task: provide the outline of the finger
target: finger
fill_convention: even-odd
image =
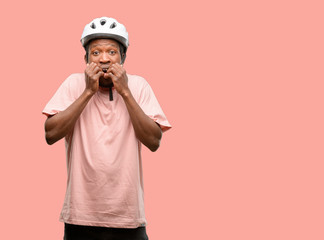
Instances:
[[[89,74],[93,71],[92,70],[93,66],[91,64],[87,64],[87,66],[85,70],[86,73]]]
[[[114,74],[115,74],[116,71],[112,69],[114,68],[112,66],[110,67],[109,68],[106,73],[109,74],[109,73]]]
[[[103,77],[106,79],[110,78],[109,77],[109,74],[108,73],[104,73]]]
[[[117,69],[122,70],[123,70],[123,65],[119,64],[120,63],[116,63],[112,65],[115,66]]]
[[[89,71],[89,73],[96,74],[100,71],[101,71],[101,69],[97,64],[92,62],[92,64],[91,62],[88,69]]]
[[[116,65],[118,70],[119,68],[120,72],[121,73],[126,73],[126,70],[124,69],[122,64],[117,63]]]
[[[84,70],[90,70],[91,67],[89,66],[91,66],[90,63],[87,63],[86,65],[86,69]]]
[[[94,71],[96,68],[97,67],[99,66],[95,63],[93,62],[92,61],[89,65],[89,68],[87,68],[91,71]]]
[[[112,73],[117,76],[117,75],[120,76],[122,75],[123,71],[123,69],[121,67],[114,64],[113,66],[112,64],[111,71]]]
[[[117,77],[111,72],[107,73],[107,75],[111,78],[113,82],[116,82],[117,81]]]
[[[93,72],[94,70],[94,73],[102,72],[102,69],[98,66],[97,65],[95,66]]]
[[[87,63],[87,68],[89,68],[89,69],[93,66],[93,62],[89,63]]]
[[[103,76],[104,76],[104,72],[100,71],[98,72],[94,75],[98,77],[98,79]]]

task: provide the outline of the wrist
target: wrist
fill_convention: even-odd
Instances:
[[[128,98],[132,95],[129,89],[127,89],[120,93],[120,95],[125,99],[127,99]]]
[[[96,93],[90,89],[88,89],[86,88],[83,93],[85,96],[85,97],[90,98]]]

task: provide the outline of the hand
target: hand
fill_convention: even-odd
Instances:
[[[104,74],[100,67],[96,64],[97,63],[92,62],[89,64],[88,62],[86,69],[85,68],[85,73],[86,89],[91,91],[90,92],[93,94],[97,92],[99,88],[99,78],[103,76]]]
[[[121,65],[117,63],[113,63],[109,68],[107,73],[108,75],[111,79],[117,92],[122,96],[123,96],[129,92],[128,83],[128,78],[125,70],[122,65]]]

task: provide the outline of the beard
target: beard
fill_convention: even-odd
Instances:
[[[99,86],[102,88],[109,88],[113,87],[113,83],[111,78],[108,78],[100,77],[99,82]]]

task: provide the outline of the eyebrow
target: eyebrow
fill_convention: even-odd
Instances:
[[[98,46],[109,45],[117,48],[117,45],[112,43],[109,43],[105,44],[95,44],[90,47],[93,48]]]

